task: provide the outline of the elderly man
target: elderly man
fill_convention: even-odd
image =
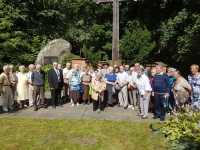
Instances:
[[[14,66],[12,65],[9,66],[10,72],[9,73],[11,78],[11,82],[12,90],[11,88],[12,93],[11,91],[11,96],[12,104],[16,103],[14,101],[15,99],[14,98],[16,90],[16,86],[17,78],[16,74],[19,72],[14,70]]]
[[[60,64],[58,64],[58,69],[62,70],[62,65]]]
[[[63,85],[63,75],[61,70],[59,69],[58,68],[58,63],[56,62],[53,63],[53,68],[48,71],[48,80],[50,87],[51,92],[52,108],[54,109],[57,107],[55,106],[63,107],[60,103],[61,96],[61,92]]]
[[[0,76],[0,92],[2,95],[2,101],[3,111],[7,112],[9,110],[7,109],[13,110],[12,106],[11,95],[11,85],[10,87],[11,81],[11,76],[9,74],[9,66],[7,65],[3,67],[3,71],[4,71]]]
[[[159,66],[156,66],[156,70],[157,74],[153,77],[152,88],[152,96],[155,96],[155,116],[152,118],[155,119],[160,118],[160,121],[164,121],[166,113],[166,98],[168,98],[169,97],[170,89],[169,77],[168,76],[166,73],[163,73],[163,67],[161,65],[157,65]]]
[[[64,85],[64,93],[66,101],[68,98],[69,100],[69,80],[70,76],[71,64],[70,63],[66,63],[66,66],[63,70]]]
[[[117,106],[121,107],[119,106],[124,106],[124,109],[127,109],[128,105],[128,95],[127,86],[129,82],[129,78],[128,74],[124,71],[124,67],[122,66],[120,66],[120,71],[117,75],[117,78],[116,83],[119,85],[120,89],[119,93],[118,95],[120,104]]]
[[[34,111],[37,111],[39,102],[38,101],[38,95],[40,95],[41,99],[41,106],[42,108],[46,107],[44,105],[44,93],[45,77],[45,72],[41,70],[42,66],[38,64],[37,66],[36,64],[36,70],[32,72],[31,79],[34,91]]]
[[[103,75],[104,78],[106,73],[107,74],[108,74],[108,70],[109,64],[110,63],[106,62],[103,64],[103,68],[104,67],[101,71]]]
[[[130,66],[129,65],[125,65],[124,69],[125,67],[125,71],[129,76],[130,74]]]
[[[29,85],[29,107],[32,107],[33,105],[34,91],[31,79],[32,73],[35,69],[35,65],[31,64],[29,66],[29,72],[27,73],[27,77]]]
[[[85,71],[86,69],[84,65],[81,65],[80,73],[80,77],[85,74]]]

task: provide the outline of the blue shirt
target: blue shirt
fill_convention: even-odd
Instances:
[[[124,71],[121,73],[120,71],[117,75],[117,80],[122,84],[127,83],[125,82],[129,82],[129,78],[128,74]]]
[[[106,74],[105,77],[106,78],[108,82],[115,82],[116,80],[116,75],[115,74],[109,75],[111,74]]]

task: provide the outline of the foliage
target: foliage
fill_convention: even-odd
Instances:
[[[152,43],[151,37],[151,33],[145,28],[146,29],[142,29],[141,27],[137,27],[131,30],[125,30],[125,34],[120,41],[120,58],[127,61],[128,64],[133,64],[136,62],[147,63],[148,61],[150,52],[153,50],[156,44],[154,40]]]
[[[66,63],[71,63],[71,59],[74,58],[80,58],[80,56],[76,55],[69,53],[71,54],[66,54],[63,58],[61,63],[63,67],[66,66]]]
[[[88,59],[88,60],[92,65],[95,69],[97,66],[97,65],[101,59],[101,51],[99,51],[95,53],[94,52],[95,47],[93,47],[93,46],[88,49],[86,46],[85,44],[82,49],[82,51],[84,55],[85,58]]]
[[[148,127],[150,123],[146,122],[120,121],[97,120],[83,119],[38,119],[30,118],[8,117],[2,117],[1,115],[0,120],[1,121],[0,128],[1,128],[0,133],[1,137],[0,144],[3,148],[11,150],[16,148],[21,150],[30,149],[46,150],[53,149],[85,150],[117,150],[115,149],[124,150],[153,150],[152,134]],[[159,150],[165,150],[169,148],[169,144],[165,144],[165,138],[162,136],[158,136],[157,142],[157,146]],[[53,118],[52,114],[56,112],[53,111],[47,115]],[[23,145],[19,141],[19,139],[23,139]],[[13,143],[8,144],[11,139]],[[69,128],[70,126],[70,130],[68,133]]]
[[[46,64],[48,65],[44,65],[43,64],[42,69],[45,73],[45,91],[49,91],[50,89],[48,81],[48,70],[52,69],[52,65],[50,64]]]
[[[186,113],[179,113],[178,117],[172,116],[170,120],[166,121],[165,122],[162,128],[162,133],[166,136],[169,141],[173,142],[173,143],[175,147],[174,149],[177,150],[193,150],[200,149],[200,112],[188,112]]]

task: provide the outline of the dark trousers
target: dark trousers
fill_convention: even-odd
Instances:
[[[160,117],[161,119],[165,119],[166,111],[166,107],[164,105],[166,100],[164,96],[166,94],[156,94],[155,92],[155,115],[156,117]]]
[[[64,87],[65,93],[65,98],[68,99],[69,99],[69,83],[64,83],[64,85],[65,89]]]
[[[51,95],[52,107],[54,105],[55,106],[60,104],[61,94],[61,92],[62,88],[60,83],[59,82],[58,89],[55,89],[51,90]]]
[[[104,104],[98,97],[98,100],[93,100],[93,110],[97,110],[99,107],[101,111],[102,110],[104,109]],[[100,104],[99,105],[99,103],[100,103]]]
[[[34,87],[34,100],[33,101],[34,107],[37,107],[39,103],[39,102],[40,98],[39,100],[38,96],[41,97],[41,105],[44,105],[44,86],[38,86],[34,85],[33,89]]]

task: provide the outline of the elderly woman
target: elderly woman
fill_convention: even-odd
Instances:
[[[192,87],[192,91],[191,96],[192,104],[198,105],[199,102],[200,104],[200,79],[199,66],[195,64],[191,65],[191,75],[188,76],[188,79],[191,86]]]
[[[180,71],[177,70],[173,72],[173,76],[175,80],[174,84],[172,85],[172,89],[176,103],[176,106],[180,107],[178,108],[182,107],[182,109],[188,100],[190,93],[192,89],[190,85],[186,79],[182,77]]]
[[[115,73],[116,77],[119,72],[119,66],[116,66],[114,69],[114,75]]]
[[[136,85],[139,93],[140,99],[140,109],[141,113],[137,115],[142,117],[142,119],[146,119],[148,116],[148,112],[149,102],[151,95],[151,93],[152,89],[150,84],[149,79],[145,74],[145,70],[143,68],[139,68],[137,71],[138,75],[136,79]]]
[[[93,91],[92,91],[93,107],[93,111],[96,111],[97,109],[98,101],[100,104],[100,106],[99,107],[102,112],[104,109],[103,103],[104,97],[104,92],[106,89],[106,79],[102,77],[104,75],[100,72],[97,72],[97,76],[92,79],[92,87]]]
[[[25,66],[21,65],[20,67],[19,65],[19,70],[20,72],[16,74],[16,75],[18,79],[17,86],[16,85],[16,90],[18,93],[18,100],[20,103],[19,109],[20,108],[22,108],[22,106],[27,107],[26,102],[26,101],[29,97],[28,90],[29,90],[27,77],[27,73],[25,73]]]
[[[89,106],[90,102],[89,88],[90,82],[91,84],[92,77],[89,73],[88,75],[88,71],[86,68],[85,73],[85,74],[81,76],[81,80],[83,88],[83,92],[82,99],[84,101],[83,104],[84,106],[86,104],[86,100],[88,100],[87,106],[88,104]]]
[[[79,76],[78,75],[76,70],[73,70],[72,72],[72,76],[70,76],[69,80],[70,90],[69,97],[71,100],[72,105],[73,107],[76,102],[77,106],[79,106],[80,90],[80,86],[79,86],[81,82],[81,80]]]
[[[108,84],[106,84],[105,99],[106,103],[107,101],[107,106],[113,107],[115,105],[113,105],[116,101],[114,97],[113,88],[114,88],[116,87],[112,87],[116,85],[115,80],[116,82],[116,76],[117,75],[113,74],[113,67],[109,67],[108,70],[108,74],[105,75],[105,79],[107,80],[106,83]]]
[[[170,108],[168,109],[173,109],[175,105],[174,97],[172,92],[170,92],[170,97],[168,98],[166,98],[166,107]],[[169,78],[170,84],[170,86],[171,88],[174,82],[174,76],[173,78],[172,73],[177,69],[169,67],[167,71],[168,71],[167,74]]]

